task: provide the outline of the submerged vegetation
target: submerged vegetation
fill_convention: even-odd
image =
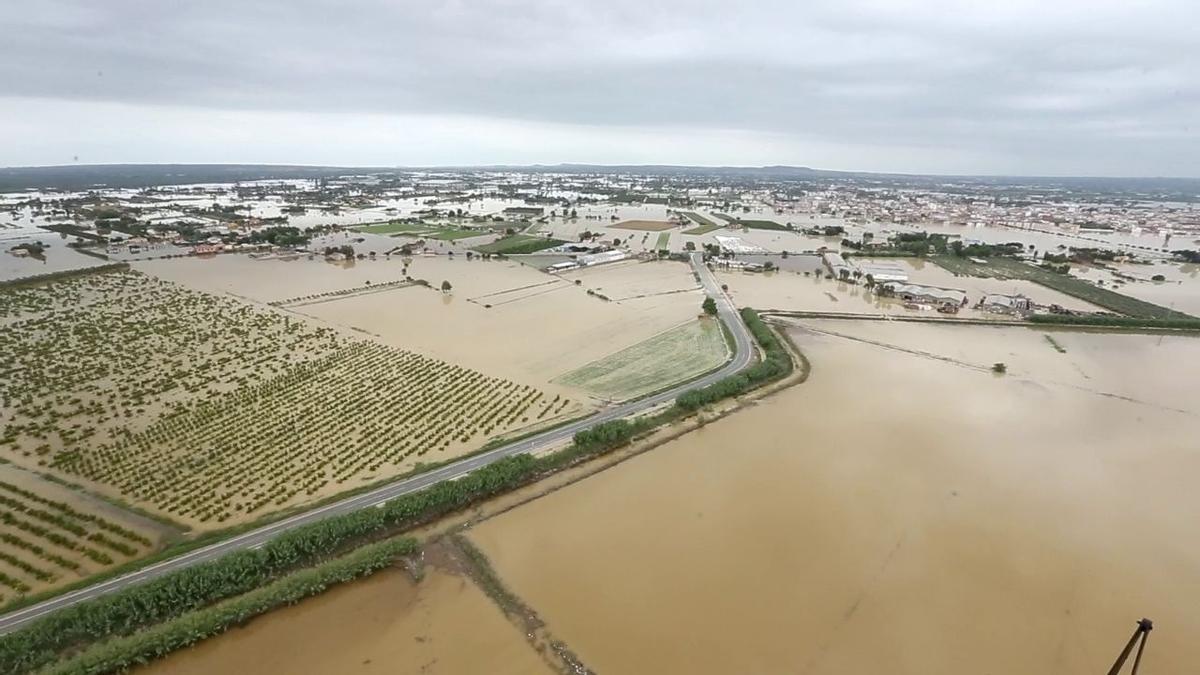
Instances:
[[[935,263],[953,273],[970,276],[1028,280],[1115,312],[1140,319],[1191,319],[1187,314],[1128,296],[1093,284],[1087,281],[1008,258],[1001,257],[989,258],[987,264],[978,264],[969,259],[949,255],[932,257]],[[1077,323],[1060,320],[1056,323]],[[1056,317],[1061,319],[1074,317]]]
[[[578,432],[568,448],[537,457],[525,454],[503,458],[453,481],[443,481],[388,501],[379,506],[329,518],[295,529],[268,541],[259,548],[235,552],[135,586],[69,606],[0,639],[0,673],[19,673],[42,668],[68,656],[53,672],[72,673],[102,673],[118,671],[187,646],[270,609],[320,591],[331,584],[357,577],[389,564],[397,556],[417,550],[412,539],[386,540],[396,533],[462,509],[478,501],[508,491],[580,461],[629,444],[640,434],[696,409],[679,403],[661,414],[632,420],[612,420]],[[778,339],[752,309],[742,312],[767,358],[746,371],[749,375],[735,394],[792,370],[790,356]],[[380,539],[342,558],[331,557]],[[710,401],[715,390],[705,387],[705,399]]]
[[[534,388],[372,342],[354,341],[279,313],[263,311],[230,299],[191,291],[134,272],[85,277],[45,287],[22,289],[0,295],[0,349],[10,356],[0,368],[0,400],[4,405],[0,451],[14,458],[115,487],[124,497],[170,515],[206,524],[264,513],[360,477],[398,469],[429,453],[482,442],[490,436],[559,415],[571,402],[562,396],[549,397]]]

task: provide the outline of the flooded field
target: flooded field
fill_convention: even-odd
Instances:
[[[512,260],[466,260],[464,256],[417,256],[335,263],[299,256],[291,260],[257,260],[241,255],[224,255],[206,259],[194,258],[141,262],[136,269],[202,290],[225,293],[263,303],[277,303],[312,295],[364,291],[345,295],[332,295],[288,308],[319,324],[374,336],[379,341],[457,363],[490,374],[544,387],[555,377],[644,340],[697,316],[703,295],[687,264],[667,261],[647,263],[631,261],[606,265],[554,277]],[[430,288],[400,284],[406,277],[428,281]],[[443,280],[451,283],[451,292],[438,291]],[[515,339],[483,339],[479,336],[508,336]]]
[[[551,276],[512,261],[449,261],[443,258],[415,258],[409,274],[430,280],[436,287],[443,279],[451,282],[454,292],[445,294],[415,287],[303,307],[296,310],[320,320],[363,330],[393,344],[540,387],[564,373],[652,337],[697,315],[703,297],[687,265],[680,263],[619,263],[586,270],[575,276]],[[480,339],[492,335],[503,339]]]
[[[132,513],[96,498],[87,496],[7,462],[0,467],[0,604],[17,597],[67,585],[154,550],[165,536],[178,533],[157,522]]]
[[[805,275],[801,273],[784,271],[757,273],[727,270],[718,272],[719,280],[727,285],[737,304],[762,309],[856,313],[905,314],[928,315],[935,313],[930,310],[908,309],[897,299],[880,297],[861,284],[853,284],[825,278],[823,266],[818,274]],[[919,259],[897,258],[876,259],[862,258],[855,261],[865,264],[878,263],[900,265],[909,275],[908,283],[965,291],[970,305],[959,312],[961,316],[975,318],[995,318],[994,314],[971,308],[986,294],[1022,294],[1043,305],[1056,304],[1073,310],[1094,311],[1101,309],[1092,304],[1027,280],[957,276],[931,262]]]
[[[1200,587],[1200,546],[1193,534],[1200,503],[1190,485],[1200,465],[1193,440],[1200,431],[1200,397],[1178,370],[1200,357],[1200,340],[1176,336],[1046,333],[1027,329],[812,321],[792,333],[814,366],[809,381],[607,471],[486,522],[471,532],[504,580],[596,672],[997,673],[1093,674],[1109,667],[1140,616],[1157,622],[1144,665],[1155,672],[1185,672],[1200,660],[1194,589]],[[990,372],[995,362],[1007,363],[1007,376]]]
[[[400,571],[380,572],[366,579],[334,589],[301,604],[260,617],[242,627],[135,671],[147,675],[207,675],[211,673],[286,673],[290,675],[346,673],[365,675],[388,673],[409,673],[521,675],[552,672],[503,614],[470,580],[431,568],[421,583],[414,583]]]
[[[76,250],[67,246],[66,238],[40,230],[34,230],[7,237],[0,230],[0,282],[99,266],[107,264],[105,260],[80,253]],[[39,244],[45,248],[41,254],[36,256],[16,255],[10,249],[23,244]]]
[[[1073,265],[1070,272],[1073,276],[1101,282],[1106,286],[1123,294],[1196,316],[1200,316],[1200,265],[1161,261],[1149,265],[1131,264],[1113,264],[1110,269]],[[1155,276],[1161,276],[1162,280],[1154,280]]]

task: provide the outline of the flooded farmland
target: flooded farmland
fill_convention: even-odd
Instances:
[[[286,673],[293,675],[336,673],[485,673],[520,675],[552,672],[495,605],[467,579],[432,568],[419,584],[400,571],[380,572],[364,580],[336,588],[297,606],[272,612],[226,634],[174,654],[137,672],[149,675],[206,675],[210,673]]]
[[[1195,600],[1200,592],[1200,546],[1193,534],[1200,503],[1190,486],[1200,464],[1193,440],[1200,429],[1200,398],[1178,373],[1200,356],[1200,341],[1191,338],[1035,331],[1020,329],[815,321],[792,332],[814,366],[809,381],[587,480],[486,522],[471,533],[510,588],[541,614],[555,634],[597,672],[996,673],[1096,673],[1107,668],[1142,615],[1157,623],[1144,666],[1157,672],[1181,672],[1200,660]],[[994,362],[1006,362],[1008,375],[990,372]]]

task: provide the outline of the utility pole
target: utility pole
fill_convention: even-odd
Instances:
[[[1139,644],[1132,668],[1131,675],[1137,675],[1144,648],[1150,632],[1153,628],[1152,621],[1143,617],[1137,624],[1135,631],[1109,671],[1107,675],[1118,675],[1122,669],[1135,644]]]

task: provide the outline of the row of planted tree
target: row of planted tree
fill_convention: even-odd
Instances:
[[[276,605],[292,601],[337,580],[351,578],[379,566],[396,555],[414,550],[409,539],[390,547],[365,549],[360,560],[341,568],[333,557],[368,541],[377,540],[462,509],[481,500],[508,491],[581,460],[628,444],[640,432],[695,408],[678,400],[675,407],[653,418],[631,421],[615,420],[578,432],[569,448],[537,457],[526,454],[503,458],[452,481],[444,481],[388,501],[377,508],[366,508],[293,529],[254,549],[240,551],[62,609],[18,631],[0,637],[0,674],[27,672],[47,666],[69,654],[80,654],[62,663],[59,672],[102,673],[120,670],[199,640]],[[743,314],[768,358],[790,358],[774,334],[751,311]],[[322,565],[337,567],[328,578],[317,571],[289,584],[296,569],[328,569]],[[777,378],[782,372],[777,365],[771,367]]]
[[[153,541],[145,535],[94,514],[83,512],[63,501],[50,498],[0,479],[0,555],[5,571],[0,573],[0,602],[19,598],[39,587],[47,587],[63,579],[81,578],[115,563],[144,554],[153,546]]]
[[[1,450],[118,489],[125,498],[192,522],[224,522],[296,503],[354,480],[375,478],[472,443],[481,444],[488,437],[564,414],[572,402],[527,386],[375,343],[348,340],[334,331],[224,297],[201,293],[131,271],[87,277],[0,294],[0,321],[9,320],[0,334],[0,351],[11,356],[0,364]]]

